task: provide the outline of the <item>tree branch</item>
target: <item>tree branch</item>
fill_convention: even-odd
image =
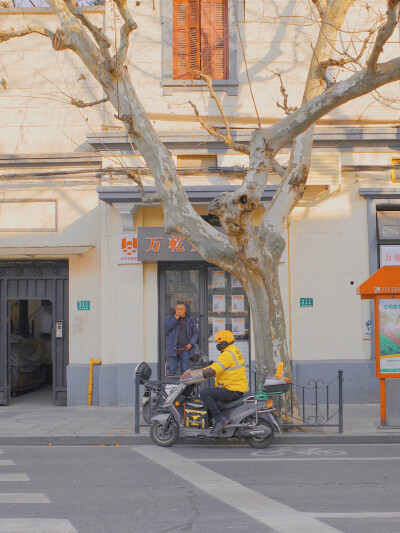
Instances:
[[[76,7],[72,0],[63,0],[69,11],[81,22],[83,26],[87,28],[92,35],[106,59],[111,59],[109,51],[110,43],[107,37],[100,29],[93,25],[89,19],[86,16],[80,9]]]
[[[369,30],[367,38],[363,42],[362,48],[357,56],[355,57],[350,56],[347,52],[343,52],[345,57],[334,59],[336,58],[330,58],[321,62],[320,67],[325,70],[329,67],[342,67],[346,65],[351,63],[355,64],[359,64],[360,61],[365,52],[365,51],[370,40],[375,32],[373,28]]]
[[[20,30],[0,30],[0,43],[5,42],[11,39],[25,36],[34,33],[47,37],[52,40],[54,36],[54,33],[47,29],[43,27],[36,25],[29,25],[24,28]]]
[[[275,73],[279,77],[281,86],[280,87],[280,91],[283,97],[283,105],[276,101],[276,105],[280,108],[285,111],[286,115],[290,114],[298,109],[297,107],[289,107],[288,104],[288,95],[284,86],[281,74]]]
[[[100,100],[95,101],[86,103],[81,100],[73,98],[71,98],[71,104],[74,105],[79,108],[83,108],[90,107],[107,102],[110,99],[107,97]]]
[[[204,119],[200,115],[196,105],[192,101],[188,101],[194,110],[195,114],[198,119],[200,123],[209,134],[219,139],[225,143],[229,147],[233,150],[247,154],[251,153],[250,152],[249,148],[242,144],[236,143],[233,139],[229,130],[229,134],[224,135],[213,126],[206,123]]]
[[[130,169],[123,169],[124,173],[133,181],[135,182],[138,187],[143,203],[157,203],[161,201],[160,196],[156,193],[146,193],[144,189],[143,183],[140,175],[140,171],[134,171]]]
[[[326,0],[312,0],[312,1],[318,10],[319,14],[320,14],[321,18],[324,18],[325,13],[328,7],[328,1]]]
[[[398,19],[397,13],[398,11],[399,0],[387,0],[387,20],[385,24],[378,30],[378,34],[374,45],[371,53],[367,60],[367,67],[372,70],[375,70],[377,63],[379,57],[382,52],[383,47],[393,33],[397,25]]]
[[[201,118],[197,108],[193,102],[189,101],[189,102],[193,108],[197,118],[204,128],[212,135],[220,139],[228,146],[235,151],[241,152],[247,154],[251,153],[250,152],[249,148],[243,144],[237,143],[233,140],[231,133],[229,122],[221,102],[214,89],[212,82],[212,78],[201,71],[196,70],[192,71],[203,80],[209,89],[211,97],[216,103],[219,111],[224,122],[226,133],[225,135],[218,131],[212,126],[209,125]]]
[[[115,3],[124,21],[120,31],[120,44],[118,49],[113,59],[116,65],[116,66],[122,64],[125,60],[126,56],[129,46],[129,39],[130,35],[133,31],[137,29],[137,24],[133,19],[130,12],[127,4],[127,0],[114,0],[114,4]]]

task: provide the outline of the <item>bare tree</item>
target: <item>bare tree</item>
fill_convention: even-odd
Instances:
[[[218,216],[226,234],[222,234],[200,217],[190,203],[178,176],[172,157],[158,136],[139,99],[125,63],[131,34],[138,27],[128,8],[127,0],[114,0],[123,21],[117,49],[112,55],[110,41],[102,30],[93,25],[88,17],[70,0],[47,0],[50,7],[58,14],[60,26],[54,33],[43,27],[30,25],[18,30],[0,30],[0,42],[34,33],[50,38],[55,51],[70,49],[77,54],[101,86],[116,111],[116,116],[124,125],[132,142],[143,157],[155,180],[156,195],[147,196],[139,175],[128,172],[138,185],[144,202],[159,200],[164,210],[164,227],[167,232],[177,232],[194,245],[204,259],[230,272],[242,283],[249,300],[255,337],[256,367],[258,371],[270,370],[281,361],[285,363],[286,373],[290,373],[285,321],[278,276],[279,260],[284,249],[287,217],[303,195],[310,165],[314,126],[317,120],[339,106],[387,84],[400,79],[400,56],[379,63],[384,46],[392,35],[398,23],[398,0],[387,0],[387,11],[377,29],[361,28],[366,39],[358,39],[358,52],[353,56],[346,50],[340,54],[337,49],[338,35],[355,0],[312,0],[319,25],[319,33],[312,51],[302,104],[297,109],[288,107],[286,92],[281,82],[281,92],[284,98],[285,117],[271,127],[255,129],[248,148],[235,144],[226,120],[225,134],[211,126],[198,115],[202,123],[212,135],[216,135],[233,149],[250,153],[250,164],[242,183],[235,191],[221,194],[210,203],[209,212]],[[254,211],[260,204],[262,195],[272,168],[281,175],[281,180],[272,201],[266,206],[258,233],[252,222]],[[292,145],[288,166],[284,169],[275,160],[276,155],[288,144]],[[340,81],[332,81],[326,70],[344,68]],[[81,107],[94,105],[99,102],[71,101]],[[212,79],[202,76],[213,96]],[[360,3],[359,9],[369,9]]]

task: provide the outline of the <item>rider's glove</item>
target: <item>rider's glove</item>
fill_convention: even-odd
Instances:
[[[182,382],[188,384],[200,382],[205,380],[202,369],[197,369],[195,370],[188,370],[181,375],[180,380]]]

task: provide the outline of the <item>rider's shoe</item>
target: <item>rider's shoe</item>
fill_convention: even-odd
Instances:
[[[217,433],[221,430],[228,424],[229,424],[229,419],[223,416],[222,418],[217,421],[216,422],[211,430],[210,434],[213,435]]]

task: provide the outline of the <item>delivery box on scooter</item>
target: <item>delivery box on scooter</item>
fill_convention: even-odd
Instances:
[[[281,394],[288,391],[290,385],[290,381],[287,381],[283,378],[270,377],[268,376],[265,380],[262,388],[264,392],[272,394]]]
[[[184,424],[185,422],[185,427],[190,428],[197,428],[201,429],[208,428],[209,424],[208,423],[208,413],[206,409],[195,409],[185,408],[185,417]]]

